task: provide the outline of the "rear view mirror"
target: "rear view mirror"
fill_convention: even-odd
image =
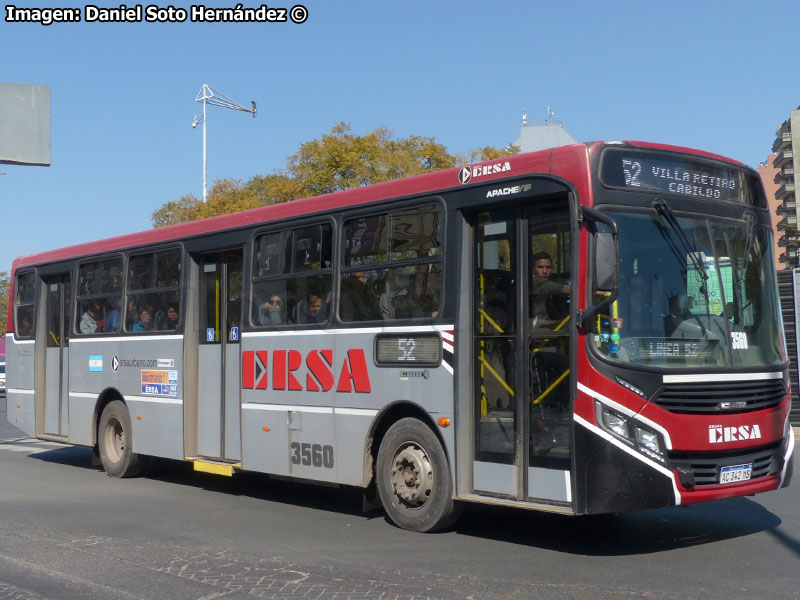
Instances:
[[[616,223],[611,217],[590,207],[582,207],[582,216],[584,221],[604,223],[611,231],[594,231],[590,243],[590,255],[592,259],[592,295],[600,294],[606,296],[601,300],[597,301],[593,304],[589,305],[580,317],[580,321],[584,327],[590,326],[592,318],[612,304],[617,299],[618,291],[618,231]]]
[[[615,289],[617,280],[617,265],[618,259],[617,252],[617,248],[614,235],[610,232],[597,232],[595,236],[594,270],[594,279],[593,286],[595,291],[606,292],[611,292]]]

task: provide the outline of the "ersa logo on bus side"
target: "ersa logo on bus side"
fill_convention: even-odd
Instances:
[[[482,165],[463,166],[459,172],[459,180],[461,184],[467,184],[478,178],[500,173],[511,171],[511,167],[510,162],[506,161]],[[489,198],[517,194],[529,191],[531,188],[531,184],[522,184],[520,185],[506,186],[488,190],[485,197]]]

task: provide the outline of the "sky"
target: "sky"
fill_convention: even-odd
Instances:
[[[0,165],[0,271],[9,270],[13,257],[151,228],[151,214],[165,203],[188,194],[202,197],[202,127],[190,127],[203,105],[194,102],[204,82],[245,106],[257,100],[258,115],[209,106],[207,116],[209,190],[216,178],[248,179],[280,170],[302,143],[319,137],[343,121],[360,135],[386,125],[398,136],[431,136],[455,155],[488,145],[502,147],[518,138],[524,109],[530,124],[545,121],[548,107],[577,140],[642,140],[693,147],[729,156],[755,167],[768,156],[778,127],[800,103],[800,75],[796,70],[800,1],[777,0],[762,6],[742,0],[605,1],[560,0],[456,1],[303,0],[309,18],[303,23],[231,23],[85,22],[85,3],[73,0],[58,6],[81,9],[81,23],[10,23],[5,3],[0,18],[0,81],[51,86],[51,167]],[[269,7],[291,9],[295,4],[278,0]],[[17,2],[19,8],[46,8],[39,3]],[[218,2],[205,7],[234,7],[236,2]],[[119,1],[96,5],[119,8]],[[142,5],[166,8],[169,2]],[[262,4],[245,0],[248,9]]]

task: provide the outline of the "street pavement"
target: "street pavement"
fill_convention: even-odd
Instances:
[[[395,528],[379,510],[363,515],[358,492],[277,480],[253,473],[226,478],[192,472],[187,464],[164,461],[146,478],[113,480],[91,464],[91,450],[32,439],[8,423],[0,411],[0,599],[49,600],[96,599],[211,599],[283,598],[412,600],[459,598],[512,598],[605,600],[752,599],[800,599],[797,571],[800,566],[800,485],[752,498],[734,498],[697,506],[637,512],[614,517],[571,518],[520,510],[468,506],[455,529],[439,534],[416,534]]]

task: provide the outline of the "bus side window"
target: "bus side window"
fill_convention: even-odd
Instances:
[[[251,303],[251,319],[254,326],[271,327],[287,324],[300,325],[327,322],[332,298],[331,289],[332,228],[328,223],[302,227],[277,233],[269,233],[259,236],[256,241],[254,251],[253,293]]]
[[[130,257],[128,268],[128,295],[126,300],[124,318],[125,330],[129,332],[174,331],[179,327],[180,296],[182,252],[179,247]]]
[[[35,273],[31,272],[17,274],[15,285],[14,298],[16,325],[15,330],[17,338],[31,338],[33,335],[33,330],[35,295]]]
[[[105,333],[119,333],[121,322],[122,277],[123,260],[121,256],[108,259],[81,264],[78,271],[77,301],[78,307],[78,313],[77,332],[87,335]]]
[[[359,322],[375,320],[426,319],[438,317],[441,299],[442,229],[442,211],[438,204],[432,203],[419,207],[376,215],[354,218],[344,222],[345,255],[340,287],[341,293],[339,315],[343,322]]]

